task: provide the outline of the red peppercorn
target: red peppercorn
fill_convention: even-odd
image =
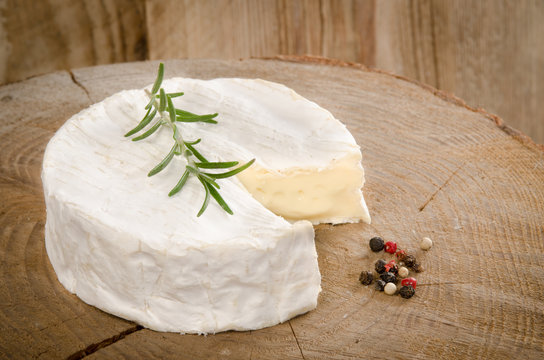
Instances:
[[[391,272],[395,274],[395,276],[398,272],[398,267],[395,261],[396,260],[392,260],[384,266],[386,272]]]
[[[401,261],[403,261],[406,256],[406,254],[405,250],[398,250],[395,255],[396,255],[397,259]]]
[[[394,242],[389,241],[385,243],[384,250],[389,253],[392,254],[393,254],[396,252],[397,248],[397,244]]]
[[[411,286],[415,289],[417,284],[417,280],[415,278],[411,277],[410,278],[406,278],[401,281],[401,285],[406,286],[410,285]]]

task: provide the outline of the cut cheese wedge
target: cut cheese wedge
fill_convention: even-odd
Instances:
[[[181,192],[170,198],[166,195],[177,182],[185,166],[185,160],[178,156],[160,173],[150,178],[147,174],[169,151],[173,143],[171,131],[167,127],[137,144],[122,136],[143,117],[148,99],[143,89],[120,92],[72,117],[52,138],[45,151],[42,176],[47,213],[45,235],[47,252],[60,282],[84,301],[103,310],[155,330],[188,333],[212,333],[228,330],[250,330],[274,325],[315,308],[321,287],[312,223],[371,222],[361,191],[364,181],[360,150],[348,130],[327,111],[282,85],[261,80],[233,79],[200,80],[176,78],[162,83],[167,92],[185,91],[185,96],[173,99],[175,106],[196,113],[219,113],[218,124],[190,123],[179,125],[185,140],[203,139],[197,149],[211,161],[247,161],[255,157],[255,164],[236,177],[220,180],[221,194],[235,214],[231,216],[212,200],[203,216],[196,217],[204,198],[202,185],[191,177]]]

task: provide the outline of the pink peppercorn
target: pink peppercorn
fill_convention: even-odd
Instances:
[[[384,250],[389,253],[392,254],[393,254],[396,252],[397,248],[397,244],[394,242],[389,241],[385,243]]]
[[[406,278],[401,281],[401,285],[403,286],[407,286],[409,285],[413,287],[415,289],[417,284],[417,280],[415,278],[411,277],[410,278]]]

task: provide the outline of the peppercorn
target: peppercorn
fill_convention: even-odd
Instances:
[[[411,268],[413,268],[411,269],[418,273],[424,271],[424,267],[420,264],[419,263],[415,263]]]
[[[369,271],[362,271],[359,277],[359,281],[364,285],[369,285],[373,282],[374,278],[373,273]]]
[[[385,243],[384,248],[385,251],[391,254],[393,254],[396,252],[397,248],[397,244],[394,242],[389,241]]]
[[[414,266],[415,263],[416,265],[416,258],[412,255],[406,255],[403,260],[403,261],[407,267],[411,267],[410,268]]]
[[[373,252],[378,252],[383,250],[384,246],[384,242],[382,238],[380,237],[374,237],[370,239],[369,244],[370,247]]]
[[[385,265],[388,264],[384,261],[386,260],[379,259],[381,260],[377,260],[375,264],[375,271],[380,274],[384,273],[385,271]]]
[[[405,286],[409,285],[413,287],[415,289],[417,285],[417,280],[415,278],[411,277],[410,278],[406,278],[401,281],[401,285]]]
[[[412,297],[415,293],[415,289],[410,285],[405,285],[400,288],[399,293],[401,297],[407,299]]]
[[[395,294],[397,289],[395,284],[393,283],[387,283],[385,287],[384,288],[384,292],[388,295],[393,295]]]
[[[421,242],[420,244],[420,248],[425,251],[429,250],[432,247],[433,243],[431,239],[427,237],[424,237]]]
[[[381,280],[377,280],[375,285],[375,289],[378,291],[384,291],[384,287],[385,287],[387,283],[385,281]]]
[[[386,272],[390,272],[396,275],[398,274],[398,267],[395,262],[396,261],[392,260],[390,262],[385,265],[385,270]]]
[[[401,262],[404,261],[405,257],[406,257],[406,253],[405,250],[398,250],[395,255],[396,255],[397,259]]]
[[[399,268],[398,272],[398,276],[402,278],[406,278],[409,274],[409,270],[405,267],[403,266]]]
[[[389,272],[384,272],[384,273],[380,275],[380,278],[387,283],[395,283],[395,285],[398,281],[396,277],[393,273]]]

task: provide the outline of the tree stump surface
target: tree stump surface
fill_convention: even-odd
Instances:
[[[233,77],[261,78],[282,83],[329,110],[348,127],[362,149],[366,178],[364,192],[372,217],[372,224],[316,225],[316,244],[323,289],[316,309],[277,326],[255,331],[222,333],[205,336],[154,332],[89,306],[63,288],[50,265],[44,246],[45,209],[40,174],[44,149],[53,134],[70,116],[118,91],[146,86],[154,80],[158,62],[142,62],[101,66],[54,73],[0,87],[0,358],[138,358],[303,359],[398,358],[544,358],[544,148],[484,111],[469,108],[461,100],[427,86],[383,72],[369,70],[360,65],[309,57],[281,57],[235,61],[205,60],[166,60],[166,77],[182,76],[200,78]],[[416,255],[426,271],[415,275],[418,281],[416,295],[409,300],[387,295],[357,282],[361,270],[372,270],[377,258],[392,259],[388,253],[371,253],[367,241],[377,234]],[[433,238],[434,247],[426,253],[419,249],[419,241],[426,236]]]

